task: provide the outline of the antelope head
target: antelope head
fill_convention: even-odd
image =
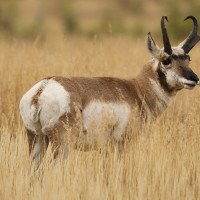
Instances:
[[[200,37],[197,33],[198,28],[198,24],[197,19],[193,16],[189,16],[184,19],[192,19],[194,24],[192,32],[189,35],[187,39],[186,39],[176,47],[171,47],[170,41],[167,32],[165,25],[165,20],[168,21],[167,16],[163,16],[161,19],[161,25],[163,40],[164,47],[161,49],[157,46],[152,37],[150,33],[148,33],[146,39],[147,47],[152,56],[153,56],[154,62],[153,70],[158,72],[159,78],[160,76],[162,80],[167,89],[171,91],[175,91],[179,90],[183,88],[189,89],[193,89],[199,82],[199,78],[192,70],[189,66],[190,62],[190,57],[188,54],[190,51],[197,43],[200,39]]]

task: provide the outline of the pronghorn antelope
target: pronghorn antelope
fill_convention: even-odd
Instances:
[[[183,88],[192,89],[196,86],[199,80],[197,76],[189,67],[190,57],[188,54],[190,51],[200,39],[200,37],[197,33],[198,24],[196,18],[190,15],[186,19],[192,19],[194,26],[192,31],[186,40],[176,47],[171,47],[165,25],[166,16],[161,17],[161,26],[163,37],[164,48],[160,49],[153,40],[150,33],[147,34],[146,39],[147,48],[153,58],[145,64],[140,74],[134,79],[127,80],[109,77],[62,77],[56,76],[49,78],[45,78],[33,86],[22,98],[20,104],[20,112],[27,131],[29,145],[29,149],[38,165],[50,141],[55,149],[61,148],[66,155],[68,151],[68,145],[64,138],[68,135],[65,126],[66,123],[70,127],[75,127],[78,131],[82,126],[85,137],[89,131],[90,124],[92,120],[95,125],[93,130],[94,138],[98,138],[98,127],[102,119],[102,115],[104,111],[115,118],[113,131],[114,139],[117,139],[124,134],[133,108],[138,107],[142,116],[146,116],[147,123],[150,123],[152,119],[163,113],[173,100],[177,92]],[[78,132],[74,133],[78,138]]]

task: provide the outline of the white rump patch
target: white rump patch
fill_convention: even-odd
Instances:
[[[41,128],[39,124],[40,123],[35,122],[33,119],[34,114],[36,110],[35,111],[35,107],[31,107],[31,104],[32,98],[42,86],[45,82],[47,80],[42,80],[33,86],[30,90],[25,93],[20,102],[19,109],[20,109],[20,113],[26,128],[30,130],[36,134],[36,131],[40,129]]]
[[[31,88],[22,98],[21,102],[20,103],[20,113],[25,124],[26,128],[32,131],[36,134],[38,134],[42,128],[43,133],[46,128],[51,128],[58,120],[63,114],[70,111],[70,106],[69,108],[70,100],[70,96],[69,94],[64,88],[61,84],[52,79],[48,80],[43,80],[38,83]],[[37,106],[33,105],[31,105],[31,103],[33,96],[42,88],[43,88],[42,92],[38,98],[38,101]]]
[[[69,107],[70,101],[70,96],[69,94],[64,88],[61,84],[52,79],[48,81],[48,84],[43,91],[39,98],[40,113],[40,121],[42,128],[43,133],[46,128],[51,128],[58,120],[63,114],[70,112],[70,105]]]
[[[91,131],[94,137],[94,140],[97,141],[99,134],[101,131],[101,125],[108,125],[108,127],[113,128],[113,132],[116,139],[123,134],[128,123],[131,110],[129,105],[127,104],[108,103],[102,102],[91,102],[83,111],[83,125],[85,130]]]

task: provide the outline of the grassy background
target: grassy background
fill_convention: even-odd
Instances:
[[[50,1],[46,0],[41,1],[29,0],[0,0],[0,121],[0,199],[27,199],[35,199],[39,200],[54,199],[200,199],[200,131],[199,126],[200,122],[199,87],[191,91],[185,90],[179,92],[175,100],[170,107],[150,128],[145,135],[137,135],[134,131],[130,133],[132,137],[125,147],[125,151],[120,155],[109,145],[101,149],[85,152],[73,150],[64,164],[60,160],[52,161],[51,147],[49,148],[40,169],[35,174],[28,153],[28,146],[24,126],[19,115],[19,102],[23,94],[38,81],[45,77],[55,75],[94,76],[114,76],[124,78],[133,78],[141,71],[142,67],[150,58],[145,47],[144,40],[145,34],[150,31],[158,45],[162,46],[161,40],[160,17],[165,14],[170,18],[167,27],[172,43],[176,45],[187,36],[191,29],[192,23],[182,21],[188,15],[194,15],[200,20],[200,4],[195,0],[179,0],[175,1],[169,0],[100,0],[54,0]],[[199,53],[200,49],[199,44],[191,51],[191,67],[200,77],[199,64]]]
[[[132,131],[132,137],[125,147],[125,151],[119,156],[117,151],[108,146],[101,149],[85,152],[73,150],[64,164],[60,160],[52,161],[51,149],[49,148],[40,169],[34,174],[28,154],[28,145],[24,127],[19,115],[18,105],[21,97],[31,86],[44,77],[54,75],[108,76],[115,76],[125,78],[130,78],[136,76],[150,57],[145,47],[144,40],[134,40],[130,37],[97,38],[92,40],[78,37],[59,37],[53,39],[49,38],[42,46],[36,40],[34,43],[14,41],[10,43],[1,41],[0,49],[0,119],[0,199],[35,199],[39,200],[52,199],[200,199],[200,131],[199,127],[200,121],[200,108],[199,101],[200,97],[199,86],[191,91],[186,90],[180,91],[170,108],[153,124],[145,135],[137,135]],[[199,48],[198,44],[191,52],[191,67],[200,77],[199,66]]]

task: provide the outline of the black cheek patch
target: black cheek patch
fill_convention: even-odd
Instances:
[[[158,76],[159,78],[158,79],[160,83],[161,86],[165,91],[170,92],[172,91],[169,87],[167,83],[165,74],[159,69],[158,72]]]

